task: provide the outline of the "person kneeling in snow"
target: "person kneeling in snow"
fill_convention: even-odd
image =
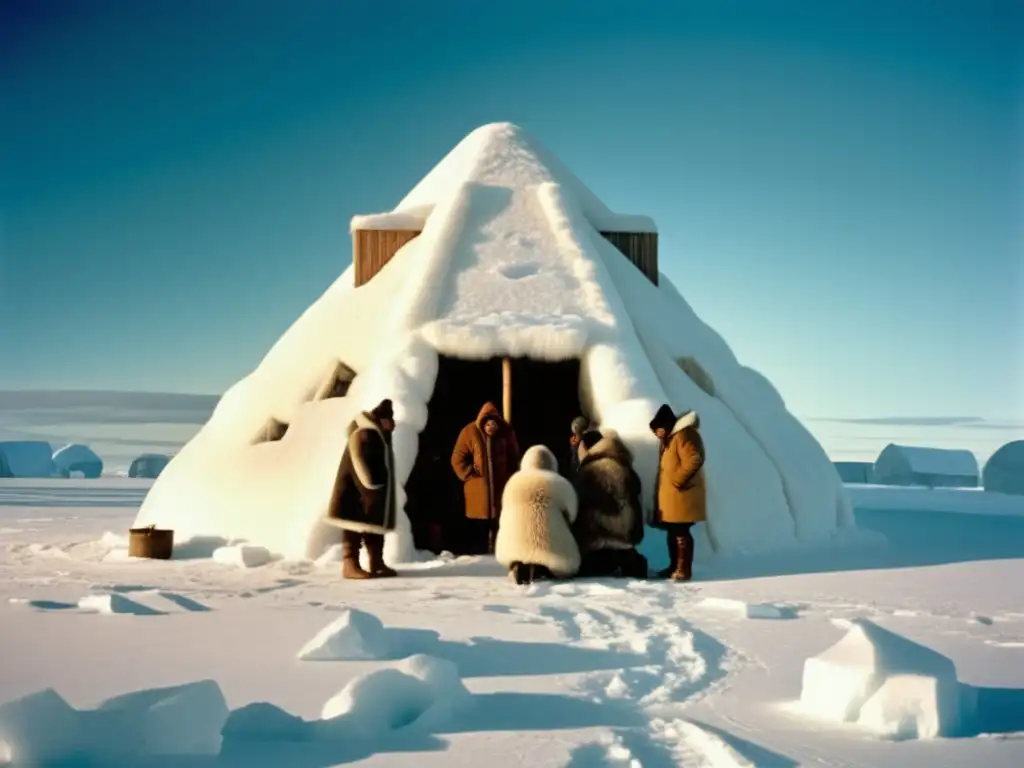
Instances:
[[[677,418],[669,405],[662,405],[650,423],[650,428],[660,442],[660,455],[655,494],[655,504],[652,525],[666,530],[671,565],[659,573],[660,577],[685,582],[692,578],[692,570],[694,543],[690,528],[695,524],[706,520],[706,505],[703,467],[705,459],[705,448],[699,432],[700,420],[696,411],[687,411]]]
[[[583,435],[579,449],[580,463],[575,482],[579,511],[573,530],[581,552],[582,559],[579,577],[602,577],[617,576],[642,579],[647,577],[647,559],[634,548],[643,540],[644,531],[641,480],[633,468],[633,454],[616,434],[589,431]]]
[[[577,498],[572,485],[558,473],[558,463],[553,453],[544,445],[528,448],[523,457],[520,470],[512,475],[505,487],[502,500],[502,517],[496,540],[496,560],[509,569],[518,584],[530,583],[537,578],[567,578],[576,574],[580,564],[580,554],[570,527],[577,516]]]
[[[342,548],[342,574],[344,579],[359,579],[393,577],[398,574],[385,565],[383,557],[384,534],[395,529],[396,517],[396,499],[394,475],[394,457],[391,442],[394,420],[391,400],[385,399],[371,411],[359,413],[348,428],[348,443],[340,464],[328,514],[328,523],[343,529]],[[367,547],[369,571],[365,571],[359,564],[360,543]]]

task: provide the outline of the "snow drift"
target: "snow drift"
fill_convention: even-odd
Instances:
[[[544,147],[515,125],[494,123],[473,131],[389,213],[353,222],[354,226],[422,228],[369,283],[355,289],[351,267],[284,334],[254,371],[224,394],[210,420],[157,478],[134,524],[174,528],[178,536],[208,535],[242,539],[294,558],[316,558],[337,541],[338,531],[323,524],[350,419],[387,396],[394,401],[397,425],[394,435],[397,480],[404,485],[412,470],[441,354],[465,358],[523,355],[543,360],[579,358],[581,402],[595,421],[618,432],[635,452],[646,498],[651,498],[657,453],[646,425],[661,402],[700,411],[707,450],[708,538],[715,550],[765,550],[826,541],[853,525],[850,504],[830,460],[764,377],[739,364],[726,343],[696,315],[664,274],[656,287],[599,232],[655,230],[650,218],[614,214]],[[402,512],[396,532],[387,537],[386,559],[393,563],[414,558],[410,525]],[[318,399],[341,362],[358,373],[343,398]],[[400,487],[397,502],[404,509],[405,493]]]

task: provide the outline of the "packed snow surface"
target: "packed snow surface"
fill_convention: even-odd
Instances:
[[[334,562],[276,559],[257,569],[226,568],[212,560],[214,539],[183,539],[172,561],[116,559],[146,488],[140,481],[105,477],[99,480],[0,480],[0,699],[4,742],[32,755],[87,756],[93,765],[329,766],[346,765],[469,768],[484,761],[490,766],[762,766],[829,765],[910,768],[956,765],[1014,768],[1024,764],[1024,607],[1018,586],[1024,578],[1024,499],[992,493],[860,487],[855,494],[860,545],[698,559],[692,584],[619,580],[576,580],[517,587],[491,558],[442,556],[402,567],[399,579],[343,583]],[[805,660],[823,655],[863,620],[896,637],[855,646],[831,664],[866,682],[857,714],[839,723],[798,708]],[[298,662],[296,653],[346,612],[360,611],[375,628],[360,635],[380,651],[376,658]],[[78,606],[84,596],[114,607],[113,595],[154,610],[106,614]],[[951,678],[958,686],[955,723],[945,706]],[[111,698],[125,702],[119,714],[93,715]],[[649,534],[644,546],[664,546],[661,536]]]
[[[614,215],[540,143],[516,126],[503,123],[481,127],[462,140],[398,205],[394,216],[424,216],[422,234],[408,244],[368,283],[355,290],[351,267],[295,322],[252,373],[225,393],[210,420],[159,475],[135,523],[173,528],[177,534],[242,539],[289,558],[318,557],[338,541],[339,531],[323,523],[351,418],[386,397],[394,401],[397,426],[394,435],[397,480],[404,485],[412,469],[437,373],[439,353],[466,358],[524,355],[543,360],[580,359],[582,405],[601,427],[615,429],[635,452],[646,499],[652,498],[657,450],[647,424],[660,403],[700,412],[707,451],[709,522],[705,545],[719,552],[768,551],[830,541],[853,526],[849,501],[829,458],[764,377],[741,365],[721,337],[701,321],[664,274],[656,287],[599,232],[654,230],[649,219]],[[403,512],[396,532],[387,537],[385,556],[389,564],[416,560],[409,523]],[[359,373],[345,397],[313,400],[341,361]],[[281,440],[258,442],[271,418],[289,426]],[[404,509],[404,488],[397,499]]]

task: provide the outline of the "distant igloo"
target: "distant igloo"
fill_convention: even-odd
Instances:
[[[0,476],[14,478],[49,478],[55,474],[52,445],[44,441],[1,441],[0,446]]]
[[[64,477],[72,477],[79,476],[92,479],[100,477],[103,469],[102,459],[88,446],[81,444],[69,444],[56,451],[52,457],[56,473]]]
[[[1018,440],[1006,444],[999,449],[988,459],[983,470],[983,490],[1015,495],[1024,495],[1024,440]]]
[[[139,478],[146,478],[155,479],[161,474],[170,461],[170,457],[162,454],[148,453],[141,455],[132,461],[128,473],[128,477]]]
[[[932,488],[952,487],[957,488],[973,488],[978,486],[979,471],[976,456],[970,451],[889,444],[880,453],[873,466],[871,482],[879,484],[898,486],[920,486]]]
[[[482,126],[463,139],[393,210],[352,219],[353,264],[294,322],[253,371],[223,394],[212,416],[153,484],[134,524],[173,528],[178,536],[206,535],[245,540],[291,558],[316,558],[336,542],[340,532],[325,522],[352,418],[387,397],[393,401],[396,424],[393,439],[399,510],[396,531],[386,537],[386,559],[392,563],[415,557],[415,550],[452,541],[463,502],[449,462],[455,438],[489,400],[500,406],[524,448],[540,443],[563,453],[571,420],[580,414],[619,434],[634,452],[646,502],[652,499],[658,453],[648,424],[660,404],[699,411],[707,452],[708,539],[715,552],[765,551],[833,541],[837,533],[855,526],[849,498],[826,453],[765,378],[740,364],[726,342],[699,318],[658,265],[658,229],[650,217],[614,213],[539,141],[511,123]]]

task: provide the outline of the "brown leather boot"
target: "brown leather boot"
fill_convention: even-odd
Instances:
[[[674,581],[686,582],[692,579],[693,542],[691,536],[686,535],[675,536],[677,554],[677,566],[675,570],[669,578]]]
[[[673,574],[676,572],[679,560],[679,550],[676,537],[670,531],[666,533],[666,541],[670,559],[670,563],[668,567],[657,572],[658,578],[665,579],[672,578]]]
[[[397,572],[386,565],[383,558],[384,538],[383,534],[365,534],[363,538],[367,548],[369,558],[370,578],[389,578],[398,576]]]
[[[359,560],[360,546],[362,535],[356,532],[345,530],[342,537],[342,578],[347,579],[359,580],[371,578],[371,574],[362,569]]]

